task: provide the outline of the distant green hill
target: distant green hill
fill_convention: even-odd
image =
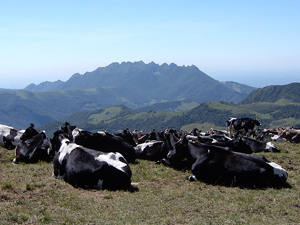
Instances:
[[[193,101],[175,101],[171,102],[161,103],[156,103],[152,105],[144,107],[139,108],[134,111],[141,112],[147,112],[152,110],[156,111],[165,112],[176,112],[187,111],[196,107],[200,105],[201,104]]]
[[[0,124],[4,124],[19,128],[27,128],[30,123],[34,123],[36,126],[40,126],[49,122],[62,119],[73,113],[83,111],[89,111],[101,107],[107,107],[113,105],[119,104],[122,102],[116,97],[99,88],[98,89],[82,90],[65,90],[55,91],[33,92],[22,90],[12,90],[0,91],[0,100],[1,104],[0,111]]]
[[[230,117],[242,117],[259,118],[263,128],[291,125],[295,127],[300,127],[300,105],[294,104],[285,105],[273,103],[254,103],[240,105],[224,102],[209,102],[203,103],[196,107],[188,111],[180,112],[161,112],[153,110],[146,112],[137,112],[122,105],[114,106],[89,112],[76,113],[66,117],[62,122],[51,123],[41,127],[51,133],[62,125],[63,121],[67,121],[75,125],[80,128],[93,131],[105,130],[114,133],[128,128],[132,130],[136,129],[146,131],[151,131],[152,129],[161,130],[171,128],[179,130],[184,129],[190,130],[196,127],[202,130],[206,131],[211,128],[226,129],[226,120]]]
[[[247,104],[261,102],[269,102],[276,103],[274,102],[289,103],[300,103],[300,83],[290,83],[292,84],[284,85],[279,85],[269,86],[262,88],[260,88],[254,91],[245,99],[240,103],[242,104]]]

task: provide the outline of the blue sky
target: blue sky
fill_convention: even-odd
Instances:
[[[249,1],[237,0],[210,1],[194,0],[179,1],[175,0],[109,0],[105,1],[97,0],[26,0],[19,0],[6,1],[2,0],[0,10],[0,88],[23,88],[31,83],[39,84],[44,81],[53,81],[60,80],[65,81],[78,72],[82,74],[108,65],[113,62],[142,61],[146,63],[154,62],[159,64],[168,63],[174,63],[180,66],[194,65],[213,78],[222,81],[230,80],[258,87],[277,84],[286,84],[300,81],[300,0],[253,0]]]

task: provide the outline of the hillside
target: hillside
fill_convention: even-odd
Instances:
[[[243,93],[248,95],[249,94],[253,91],[257,89],[257,88],[252,87],[244,84],[237,83],[237,82],[230,81],[226,81],[224,82],[220,82],[227,87],[240,93]]]
[[[187,111],[192,109],[200,105],[199,103],[192,101],[175,101],[171,102],[161,103],[156,103],[152,105],[139,108],[134,111],[141,112],[147,112],[152,110],[156,111],[165,112],[176,112]]]
[[[280,102],[285,102],[300,103],[300,83],[290,83],[292,84],[284,85],[279,85],[269,86],[262,88],[260,88],[254,91],[245,99],[240,103],[242,104],[247,104],[261,102],[273,102],[271,103]]]
[[[107,107],[113,105],[119,104],[122,102],[114,96],[104,90],[99,88],[100,89],[82,90],[72,90],[50,91],[37,93],[23,90],[11,91],[13,90],[0,92],[0,100],[1,104],[0,113],[0,124],[4,124],[19,128],[26,128],[30,123],[34,123],[37,127],[55,120],[59,120],[75,112],[84,111],[90,111],[100,107]]]
[[[130,109],[123,105],[114,106],[89,112],[75,113],[61,121],[54,122],[46,125],[40,128],[47,131],[51,134],[62,125],[65,120],[80,128],[92,131],[105,130],[112,132],[119,132],[127,128],[131,130],[137,129],[148,132],[153,129],[162,130],[169,128],[188,131],[195,127],[205,131],[211,128],[222,129],[226,129],[226,120],[230,117],[244,117],[259,118],[262,124],[262,128],[267,128],[279,126],[286,126],[291,125],[295,127],[300,127],[300,106],[296,104],[285,105],[272,103],[257,103],[240,105],[224,102],[206,102],[188,111],[180,112],[161,112],[152,110],[147,112],[138,112]]]

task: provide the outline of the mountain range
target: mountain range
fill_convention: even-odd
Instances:
[[[173,63],[160,65],[153,62],[146,64],[141,61],[139,62],[133,62],[113,63],[105,67],[100,67],[93,71],[82,74],[75,74],[66,81],[44,82],[37,85],[31,84],[22,90],[0,90],[0,99],[2,106],[0,109],[0,123],[22,128],[27,127],[29,123],[33,123],[39,126],[55,120],[61,120],[67,116],[77,112],[86,112],[121,104],[132,109],[136,109],[144,107],[144,111],[150,105],[171,102],[185,102],[184,106],[177,108],[177,110],[188,110],[206,101],[222,101],[238,103],[245,99],[255,88],[233,82],[226,82],[222,83],[212,78],[198,69],[196,66],[178,66]]]
[[[221,83],[201,71],[195,66],[178,66],[173,63],[160,65],[153,62],[146,64],[142,61],[138,62],[133,62],[113,63],[105,67],[100,67],[93,71],[82,75],[77,73],[73,75],[70,79],[65,82],[60,81],[52,82],[45,82],[38,85],[31,84],[24,89],[35,92],[59,90],[88,89],[100,89],[105,92],[115,96],[120,102],[132,108],[136,108],[157,103],[182,100],[192,100],[200,103],[206,101],[217,101],[222,100],[236,103],[242,101],[254,88],[245,86],[239,89],[233,87],[232,83]]]
[[[299,101],[300,97],[300,83],[293,83],[288,85],[279,85],[267,87],[254,91],[240,104],[229,103],[224,101],[206,102],[200,104],[188,110],[185,101],[153,104],[149,111],[143,110],[133,110],[123,105],[118,105],[92,111],[88,112],[78,112],[66,117],[65,120],[83,129],[93,131],[106,130],[110,132],[119,132],[127,128],[131,130],[136,129],[142,130],[147,132],[155,129],[160,131],[168,128],[189,131],[195,128],[206,131],[213,127],[215,129],[226,129],[226,120],[230,117],[243,117],[258,118],[262,124],[262,128],[273,128],[279,126],[287,126],[300,127],[300,105]],[[52,133],[65,121],[57,121],[41,127]],[[186,110],[182,111],[178,109],[186,106]],[[286,94],[287,89],[290,94]]]

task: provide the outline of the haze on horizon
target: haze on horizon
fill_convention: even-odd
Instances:
[[[202,71],[213,78],[220,81],[233,81],[256,87],[263,87],[269,85],[286,84],[294,82],[300,82],[300,43],[300,1],[295,0],[283,1],[275,0],[257,1],[202,1],[192,0],[188,1],[170,0],[157,1],[135,0],[87,1],[31,0],[25,1],[3,1],[0,10],[0,88],[7,88],[14,89],[23,88],[32,83],[38,84],[45,81],[67,80],[75,73],[83,74],[108,65],[114,62],[133,62],[141,60],[146,63],[154,62],[159,64],[168,63],[174,63],[180,66],[195,65]]]

